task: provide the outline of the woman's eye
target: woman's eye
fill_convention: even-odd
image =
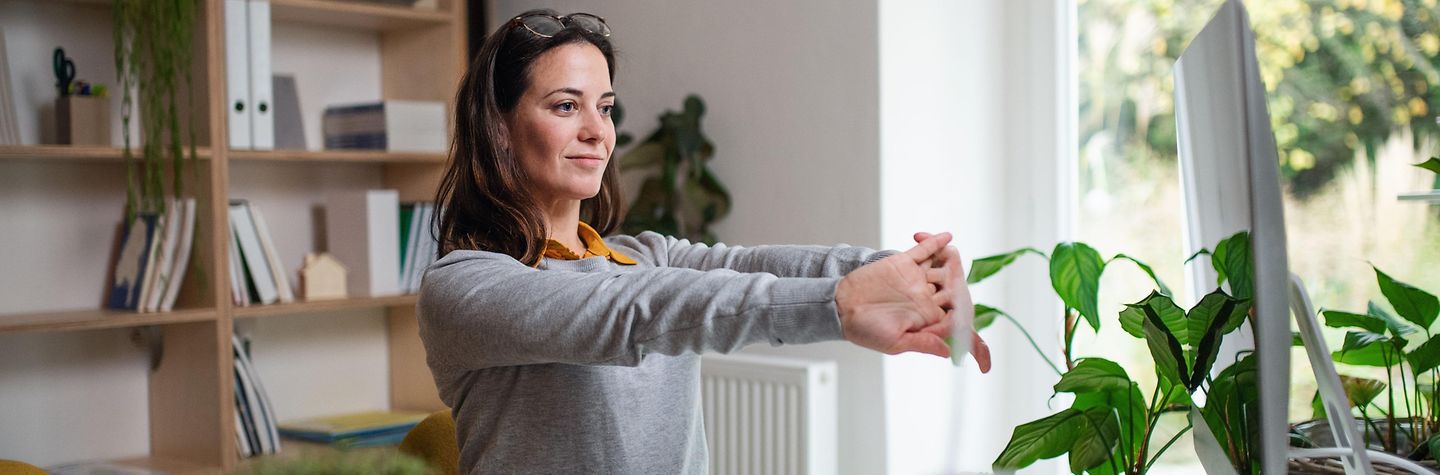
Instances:
[[[602,115],[608,116],[612,113],[614,106],[612,105],[605,105],[600,107],[600,112],[601,110]]]
[[[572,102],[565,102],[558,105],[554,107],[561,112],[571,112],[575,110],[575,104]]]

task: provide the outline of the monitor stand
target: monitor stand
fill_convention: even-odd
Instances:
[[[1341,458],[1347,475],[1375,473],[1370,459],[1407,470],[1420,475],[1432,475],[1432,471],[1410,460],[1392,454],[1367,449],[1359,433],[1350,409],[1350,405],[1331,358],[1331,354],[1322,336],[1314,308],[1302,281],[1298,276],[1291,274],[1291,308],[1300,330],[1300,335],[1309,358],[1336,445],[1332,448],[1290,449],[1287,458]]]
[[[1363,439],[1358,432],[1349,402],[1331,358],[1331,354],[1321,332],[1312,303],[1300,277],[1292,273],[1291,278],[1290,306],[1299,327],[1299,334],[1306,352],[1319,388],[1319,394],[1338,450],[1327,451],[1329,457],[1341,457],[1347,475],[1374,474]],[[1290,458],[1305,457],[1292,450]],[[1263,408],[1288,412],[1288,408]]]

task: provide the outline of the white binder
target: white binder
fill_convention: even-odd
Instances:
[[[252,142],[250,109],[251,105],[249,83],[249,32],[247,6],[250,0],[224,0],[226,68],[227,116],[229,146],[233,149],[250,149]]]
[[[253,105],[250,116],[251,124],[251,148],[258,150],[270,150],[274,148],[273,92],[271,60],[271,35],[270,0],[248,0],[248,62],[249,66],[248,83],[250,99]]]
[[[401,293],[399,285],[399,200],[397,190],[363,190],[331,193],[325,197],[325,216],[328,251],[347,268],[347,286],[350,297],[397,295]]]

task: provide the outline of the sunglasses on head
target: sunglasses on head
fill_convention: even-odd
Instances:
[[[568,27],[576,27],[588,32],[606,37],[610,37],[611,31],[603,18],[589,13],[575,13],[568,15],[556,16],[540,13],[533,13],[513,18],[509,24],[513,28],[519,26],[538,36],[547,38],[552,37]]]

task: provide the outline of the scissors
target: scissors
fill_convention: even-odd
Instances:
[[[56,48],[53,55],[53,66],[57,81],[56,85],[61,96],[69,95],[69,89],[72,82],[76,76],[76,70],[74,62],[70,59],[66,57],[63,48]]]

